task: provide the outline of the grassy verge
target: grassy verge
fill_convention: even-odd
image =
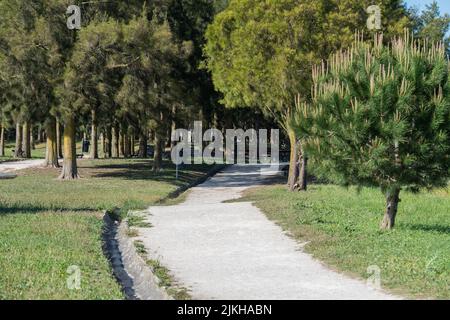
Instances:
[[[157,260],[152,259],[148,259],[148,253],[144,245],[141,241],[137,240],[133,242],[138,254],[145,260],[149,268],[151,268],[152,272],[158,281],[158,285],[166,291],[168,295],[172,297],[176,300],[191,300],[191,297],[187,289],[177,284],[170,272],[170,271]]]
[[[396,230],[388,232],[379,232],[379,226],[384,210],[384,201],[380,190],[365,188],[359,192],[354,188],[347,189],[330,185],[313,185],[307,193],[288,193],[283,186],[267,186],[248,190],[241,201],[252,201],[271,219],[288,231],[297,239],[303,242],[309,241],[305,248],[315,257],[323,261],[333,268],[365,279],[369,276],[367,272],[368,267],[375,265],[381,268],[381,278],[383,287],[408,297],[450,299],[450,196],[447,189],[432,193],[414,194],[403,192]]]
[[[102,211],[114,208],[139,209],[156,203],[178,188],[189,184],[204,175],[210,166],[188,166],[181,172],[180,179],[176,181],[174,168],[167,165],[167,169],[157,174],[151,172],[151,162],[146,160],[79,160],[81,180],[62,182],[57,180],[58,170],[48,169],[32,169],[18,172],[19,176],[13,180],[2,180],[0,184],[0,271],[0,299],[122,299],[123,295],[111,272],[107,259],[103,256],[101,235],[102,225]],[[70,266],[78,266],[81,276],[81,290],[69,290],[66,281],[72,279],[67,271]]]
[[[5,155],[4,157],[0,157],[0,164],[1,162],[12,161],[16,161],[19,159],[14,159],[12,150],[15,148],[14,143],[6,143],[5,146]],[[45,142],[41,144],[36,144],[36,148],[33,150],[31,150],[31,154],[33,159],[41,159],[45,158],[46,146]]]

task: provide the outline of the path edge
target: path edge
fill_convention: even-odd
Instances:
[[[104,211],[103,220],[103,230],[102,234],[103,244],[103,250],[105,255],[109,261],[114,275],[120,286],[127,300],[173,300],[166,290],[158,285],[159,281],[158,277],[153,273],[151,269],[137,252],[132,238],[127,235],[128,226],[127,220],[117,221],[111,218],[109,211]],[[202,177],[186,186],[180,187],[158,201],[159,205],[163,202],[177,197],[187,190],[203,183],[228,166],[226,165],[216,165]]]

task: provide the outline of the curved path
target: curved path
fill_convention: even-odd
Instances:
[[[280,227],[268,220],[262,212],[250,203],[223,203],[223,201],[239,198],[242,191],[249,187],[264,183],[271,176],[270,172],[260,173],[261,166],[231,166],[203,184],[191,190],[186,201],[180,205],[164,207],[152,207],[148,209],[149,214],[147,219],[154,227],[147,229],[140,229],[140,237],[152,258],[156,258],[169,269],[179,283],[190,290],[191,296],[195,299],[246,299],[251,300],[284,299],[394,299],[395,297],[368,287],[365,282],[349,278],[328,269],[304,252],[296,241],[284,234]]]

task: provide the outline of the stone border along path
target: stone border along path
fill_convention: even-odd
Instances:
[[[147,211],[147,221],[152,224],[153,228],[140,228],[138,240],[143,242],[151,258],[158,260],[169,269],[177,282],[182,286],[188,288],[193,299],[255,300],[278,299],[400,299],[367,286],[364,281],[350,278],[327,268],[303,251],[301,245],[284,233],[280,227],[268,220],[260,210],[248,202],[234,203],[222,203],[226,201],[240,198],[241,192],[250,187],[262,184],[278,173],[263,166],[235,166],[229,167],[201,185],[191,189],[186,201],[179,205],[163,207],[150,207]]]

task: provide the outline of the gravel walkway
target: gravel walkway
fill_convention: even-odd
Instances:
[[[269,221],[261,211],[250,203],[223,203],[223,201],[239,198],[242,190],[263,183],[271,176],[270,171],[260,175],[260,166],[232,166],[201,185],[191,190],[185,203],[174,206],[149,208],[148,220],[154,227],[140,230],[141,238],[152,257],[157,259],[170,270],[180,284],[189,289],[194,299],[246,299],[250,300],[283,299],[395,299],[395,297],[373,289],[362,281],[349,278],[327,268],[302,251],[301,245],[283,233],[280,227]]]

